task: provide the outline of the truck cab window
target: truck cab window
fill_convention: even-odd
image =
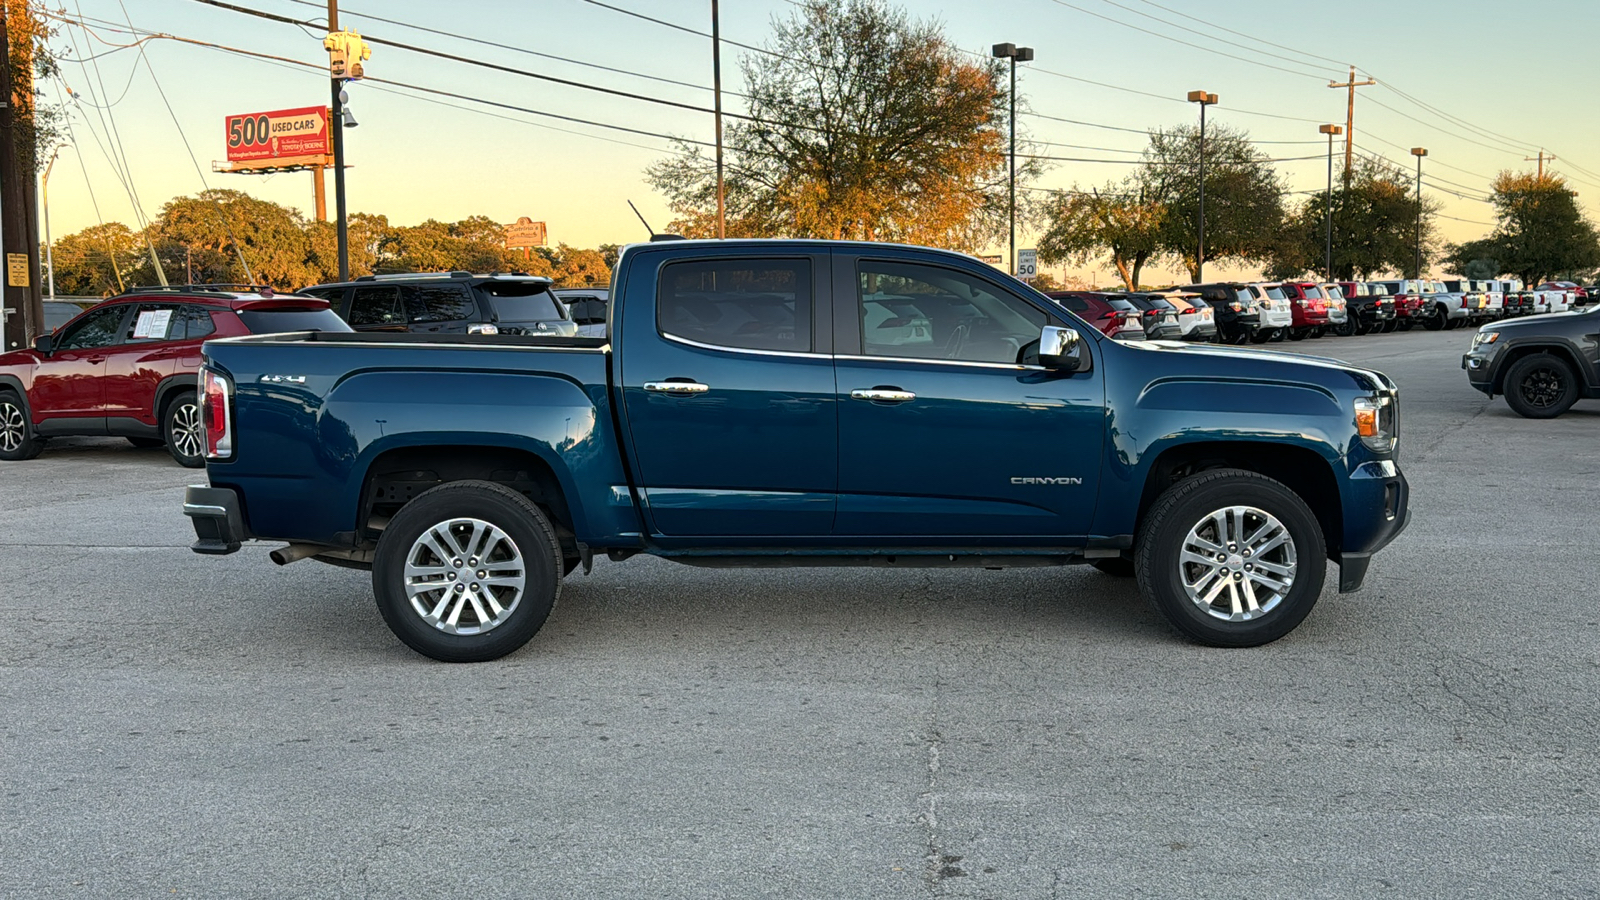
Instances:
[[[715,261],[689,261],[663,266],[658,296],[657,323],[662,334],[734,349],[804,352],[812,350],[811,326],[813,294],[811,264],[808,260],[727,259]]]
[[[859,305],[864,355],[939,360],[1018,364],[1023,348],[1036,341],[1049,317],[1042,311],[976,277],[952,269],[907,263],[862,260],[858,267]]]

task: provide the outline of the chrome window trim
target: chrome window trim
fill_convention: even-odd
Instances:
[[[782,351],[735,347],[705,343],[661,331],[660,335],[667,340],[700,349],[767,356],[793,358],[826,359],[832,358],[830,354],[820,353],[812,351],[803,352],[799,351]]]
[[[928,364],[985,368],[1015,371],[1047,371],[1046,367],[1021,364],[1012,364],[942,359],[906,358],[898,357],[838,354],[834,357],[840,360]]]

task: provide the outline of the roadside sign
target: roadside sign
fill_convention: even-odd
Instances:
[[[546,222],[534,222],[528,217],[524,216],[505,228],[505,249],[528,249],[545,246],[547,242],[547,233]]]
[[[6,258],[7,280],[8,285],[12,287],[29,287],[29,271],[28,258],[27,254],[7,253]]]
[[[314,156],[324,157],[331,152],[328,107],[316,106],[228,116],[225,120],[227,159],[231,162],[245,162]]]
[[[1017,277],[1024,280],[1030,280],[1037,276],[1037,254],[1036,249],[1023,249],[1018,251]]]

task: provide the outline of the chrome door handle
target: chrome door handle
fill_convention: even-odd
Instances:
[[[702,383],[670,381],[664,382],[646,382],[643,386],[644,390],[648,392],[664,393],[678,395],[688,395],[705,393],[710,390],[709,386]]]
[[[912,392],[894,389],[856,389],[851,391],[850,395],[852,399],[882,402],[905,402],[915,399],[916,395]]]

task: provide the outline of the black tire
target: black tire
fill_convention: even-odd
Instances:
[[[1561,357],[1548,353],[1537,353],[1518,359],[1507,372],[1503,390],[1508,406],[1524,418],[1545,419],[1557,417],[1569,409],[1579,397],[1579,385],[1571,366]]]
[[[1092,562],[1093,567],[1105,574],[1120,578],[1130,578],[1135,576],[1135,569],[1133,560],[1123,557],[1099,558]]]
[[[176,462],[187,468],[202,468],[204,464],[205,437],[195,393],[186,390],[170,400],[162,416],[162,428],[163,442]]]
[[[1355,333],[1359,336],[1364,336],[1370,334],[1375,330],[1376,326],[1363,323],[1361,323],[1356,326]]]
[[[1424,327],[1430,331],[1439,331],[1445,329],[1449,323],[1448,315],[1442,306],[1436,305],[1423,321]]]
[[[155,438],[130,437],[125,438],[132,446],[141,449],[150,449],[163,447],[167,444],[163,439]]]
[[[1135,551],[1136,572],[1141,591],[1176,629],[1200,643],[1221,647],[1250,647],[1270,643],[1295,629],[1318,601],[1326,572],[1325,543],[1318,520],[1303,500],[1281,483],[1256,473],[1233,468],[1204,471],[1172,486],[1159,497],[1140,526]],[[1191,530],[1207,528],[1214,512],[1242,506],[1268,514],[1284,528],[1294,553],[1293,577],[1286,591],[1278,592],[1252,617],[1233,622],[1224,618],[1219,599],[1208,605],[1190,597],[1184,580],[1199,567],[1180,559]],[[1260,574],[1245,577],[1244,568],[1268,558],[1265,552],[1255,563],[1245,561],[1240,547],[1223,564],[1235,573],[1229,579],[1221,566],[1218,579],[1198,581],[1199,588],[1264,583]],[[1286,567],[1287,551],[1281,547],[1266,551],[1274,555],[1271,564]],[[1229,586],[1229,593],[1239,595],[1237,589]],[[1241,530],[1249,526],[1249,521],[1242,521]]]
[[[15,392],[5,391],[0,393],[0,461],[22,461],[36,458],[44,447],[44,441],[34,431],[22,401]]]
[[[558,538],[546,515],[523,495],[499,484],[483,481],[458,481],[431,488],[401,508],[384,529],[373,562],[373,587],[380,613],[396,637],[418,653],[443,662],[477,662],[497,659],[522,647],[540,630],[559,597],[564,564]],[[427,560],[438,556],[420,543],[425,533],[443,528],[458,542],[451,552],[464,550],[458,530],[447,527],[454,520],[475,519],[499,530],[510,546],[497,540],[484,546],[502,556],[514,551],[521,559],[522,592],[493,623],[481,618],[476,610],[482,607],[474,598],[506,602],[513,596],[509,592],[494,593],[487,584],[467,597],[465,588],[454,589],[464,595],[454,602],[457,633],[450,632],[447,622],[431,623],[407,595],[405,569],[412,554]],[[452,594],[449,589],[419,593],[418,604],[437,604],[434,611],[443,610]],[[478,568],[477,579],[495,566],[486,558],[481,564],[467,558],[465,569]],[[440,559],[441,579],[457,573],[454,560]],[[463,576],[439,584],[463,584],[475,574],[467,570]]]
[[[1345,322],[1341,323],[1334,328],[1334,332],[1341,337],[1349,337],[1358,334],[1358,325],[1353,316],[1347,318]]]
[[[1263,344],[1274,338],[1277,329],[1259,329],[1250,334],[1249,341],[1253,344]]]
[[[1408,319],[1398,322],[1397,326],[1398,330],[1404,331],[1408,331],[1412,330],[1415,324],[1414,318],[1412,319]]]
[[[1287,330],[1287,339],[1293,341],[1298,341],[1306,339],[1309,329],[1299,328],[1291,328]]]
[[[1310,339],[1320,339],[1326,334],[1328,330],[1326,326],[1320,326],[1310,329],[1308,336]]]

